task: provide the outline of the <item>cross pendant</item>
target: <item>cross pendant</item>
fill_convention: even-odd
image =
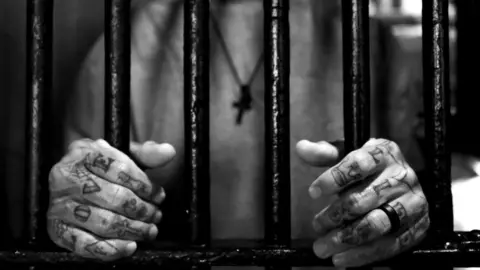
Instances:
[[[240,96],[239,100],[233,103],[233,107],[237,109],[238,110],[236,120],[236,124],[240,126],[243,116],[243,115],[246,111],[251,109],[252,97],[250,91],[250,86],[248,85],[242,85],[240,88]]]

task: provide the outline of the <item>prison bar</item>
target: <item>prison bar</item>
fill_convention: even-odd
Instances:
[[[311,248],[311,239],[304,241],[293,241],[290,248],[273,248],[265,246],[264,243],[251,243],[231,242],[221,243],[217,241],[213,242],[210,248],[177,246],[157,246],[151,251],[139,250],[131,257],[116,261],[115,265],[136,267],[143,266],[174,266],[178,265],[249,266],[332,266],[331,260],[321,260],[316,257]],[[478,266],[480,262],[480,231],[455,233],[450,243],[446,243],[435,234],[431,241],[425,242],[412,252],[405,253],[390,260],[378,262],[371,266],[396,266],[400,269],[422,269],[440,269],[445,266],[468,267]],[[34,264],[40,266],[68,266],[82,263],[85,267],[110,263],[106,262],[99,262],[79,257],[69,252],[50,250],[20,250],[18,251],[0,251],[0,264],[5,263],[17,266]]]
[[[426,163],[427,171],[427,176],[421,183],[424,188],[430,206],[431,230],[440,231],[447,235],[453,231],[453,209],[451,187],[451,162],[449,140],[447,130],[450,114],[449,56],[449,33],[448,0],[423,0],[422,20],[424,95],[426,147],[427,151]]]
[[[40,235],[46,236],[46,226],[45,212],[46,208],[42,207],[49,198],[43,195],[48,187],[48,177],[49,167],[47,155],[49,155],[48,146],[48,128],[46,124],[47,119],[45,113],[48,108],[46,103],[50,97],[52,86],[52,62],[53,48],[52,44],[53,36],[53,0],[29,0],[27,3],[27,88],[26,141],[26,154],[27,156],[25,164],[26,182],[26,201],[27,211],[25,231],[26,242],[30,244],[38,244]]]
[[[209,45],[209,1],[195,0],[186,0],[184,6],[184,83],[185,151],[186,177],[189,181],[188,196],[189,209],[187,210],[191,234],[190,239],[193,244],[208,247],[210,240],[210,190],[209,149]]]
[[[105,0],[105,131],[105,139],[114,147],[126,153],[129,153],[130,133],[130,64],[131,58],[130,31],[131,27],[130,20],[130,0]]]
[[[331,260],[319,260],[311,250],[311,238],[303,245],[286,245],[282,242],[286,234],[285,220],[291,221],[281,214],[267,216],[281,228],[272,236],[266,235],[266,243],[246,247],[236,242],[221,246],[208,245],[210,228],[206,224],[209,216],[208,197],[198,197],[208,193],[208,166],[203,166],[208,159],[208,137],[208,99],[208,58],[208,40],[208,28],[204,24],[208,19],[208,1],[190,1],[185,6],[186,13],[185,38],[185,86],[186,138],[190,143],[187,150],[192,182],[190,204],[195,211],[190,211],[193,246],[159,246],[150,251],[138,251],[134,256],[118,261],[117,265],[154,266],[180,264],[207,266],[213,265],[301,266],[331,265]],[[433,189],[431,203],[434,230],[426,241],[413,252],[403,254],[391,260],[380,262],[374,266],[402,265],[409,266],[413,261],[416,267],[425,267],[438,269],[451,266],[466,267],[478,266],[480,262],[480,231],[451,233],[451,219],[443,224],[439,219],[439,210],[451,210],[451,198],[449,182],[450,164],[446,132],[449,105],[448,94],[448,46],[447,1],[424,0],[424,28],[425,99],[427,111],[427,134],[432,140],[429,145],[433,160],[430,166],[433,178],[422,184]],[[29,61],[28,80],[30,105],[28,128],[34,131],[28,134],[29,144],[27,167],[31,199],[29,204],[31,216],[28,237],[34,240],[39,231],[38,227],[39,210],[33,202],[38,201],[38,174],[42,172],[39,157],[45,144],[41,143],[40,135],[45,129],[42,113],[45,104],[44,95],[51,85],[51,29],[53,0],[29,0],[28,5],[28,43]],[[354,37],[361,41],[368,36],[364,11],[359,13],[359,6],[366,2],[343,0],[343,6],[351,5],[351,15],[344,16],[344,28],[350,20],[352,39],[344,38],[344,42],[351,43],[351,51],[344,49],[351,58],[348,62],[352,76],[345,76],[351,96],[351,121],[352,139],[346,138],[350,149],[358,148],[368,137],[368,107],[365,92],[369,88],[364,79],[368,79],[368,53],[361,50],[369,47],[363,43],[354,41]],[[280,27],[274,31],[268,31],[273,53],[267,58],[271,58],[266,66],[266,80],[271,74],[272,83],[267,85],[271,95],[277,94],[269,107],[274,110],[270,118],[272,127],[285,127],[284,114],[285,94],[282,90],[288,89],[283,72],[288,65],[288,58],[282,58],[288,51],[282,41],[286,32]],[[33,245],[27,249],[0,251],[0,264],[51,266],[83,265],[87,266],[101,263],[79,257],[69,252],[59,252],[60,248],[46,249]],[[265,10],[271,13],[271,28],[282,15],[281,8]],[[112,89],[118,93],[129,86],[114,86],[118,80],[112,79]],[[278,194],[285,194],[283,187],[271,185]],[[113,61],[120,58],[113,58],[111,62],[124,67],[116,69],[125,71],[125,62],[120,63]],[[118,118],[124,125],[123,109],[119,109]],[[271,0],[270,4],[285,7],[283,2]],[[121,138],[116,142],[124,140],[122,136],[129,131],[117,132]],[[125,99],[111,103],[125,104]],[[119,130],[119,125],[112,125],[112,130]],[[201,231],[207,233],[208,237],[197,234]],[[279,170],[278,177],[287,177]],[[114,41],[120,43],[124,36]],[[116,135],[110,135],[114,143]],[[207,188],[206,193],[198,188]],[[272,206],[271,211],[279,211]],[[273,174],[270,179],[277,180]],[[276,146],[286,145],[279,142]],[[444,235],[450,235],[446,241]],[[279,154],[282,148],[277,148]]]
[[[342,0],[343,67],[344,95],[344,122],[345,152],[347,153],[362,146],[370,137],[370,87],[369,28],[369,2],[362,0]]]
[[[265,61],[264,69],[265,97],[265,164],[266,168],[265,173],[266,194],[265,199],[265,239],[267,245],[285,247],[289,247],[291,238],[290,171],[290,114],[289,105],[290,67],[290,44],[289,21],[289,0],[265,0],[264,5],[264,41]],[[291,269],[287,266],[268,267],[268,270]]]
[[[289,147],[290,129],[289,118],[290,48],[289,25],[289,0],[265,0],[264,5],[264,29],[265,63],[265,141],[266,191],[265,214],[265,238],[267,244],[288,247],[291,238],[290,189],[290,158]]]
[[[343,84],[344,88],[343,97],[344,127],[344,136],[345,140],[344,151],[347,153],[359,148],[370,138],[370,83],[369,30],[369,1],[359,0],[342,0],[342,26],[343,58]],[[363,268],[355,268],[366,270],[371,268],[361,267]]]

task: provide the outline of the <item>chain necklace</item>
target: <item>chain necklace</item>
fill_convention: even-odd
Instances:
[[[232,104],[233,108],[237,109],[236,125],[240,125],[243,117],[244,113],[252,108],[252,104],[253,100],[251,93],[251,85],[257,73],[260,68],[264,58],[264,53],[261,54],[247,83],[244,83],[241,79],[239,74],[236,68],[232,57],[228,50],[227,45],[222,35],[216,19],[212,12],[210,12],[210,17],[212,21],[213,29],[218,38],[223,51],[225,55],[229,66],[234,76],[235,80],[239,87],[240,96],[238,100],[234,101]]]

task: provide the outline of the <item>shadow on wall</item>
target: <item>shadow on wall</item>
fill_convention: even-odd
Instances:
[[[0,229],[5,235],[17,238],[21,235],[23,222],[24,174],[25,143],[26,67],[26,0],[1,0],[0,5],[0,118],[2,128],[0,135],[0,183],[0,204],[8,206],[1,209],[9,209],[8,218],[9,224],[0,223]],[[49,109],[54,117],[52,134],[54,143],[53,149],[49,149],[55,159],[59,159],[62,154],[62,117],[66,109],[64,105],[74,87],[75,78],[82,62],[90,48],[103,31],[103,18],[104,10],[103,1],[93,0],[63,0],[55,2],[54,35],[53,88],[49,97],[53,102],[53,106]]]

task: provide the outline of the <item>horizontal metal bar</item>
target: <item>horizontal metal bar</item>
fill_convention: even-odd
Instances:
[[[311,248],[311,240],[294,240],[291,248],[275,248],[265,247],[263,242],[251,241],[217,241],[212,243],[212,248],[192,247],[160,243],[151,250],[146,250],[142,247],[134,256],[115,262],[117,266],[134,265],[141,266],[180,265],[247,266],[251,265],[262,266],[331,266],[331,260],[321,260],[316,257]],[[480,230],[470,232],[459,232],[446,236],[432,235],[418,248],[412,252],[406,253],[387,261],[380,262],[371,266],[385,266],[394,265],[404,269],[409,269],[414,265],[415,269],[422,267],[426,269],[436,269],[447,266],[466,267],[480,266]],[[86,267],[90,264],[102,264],[102,262],[96,262],[76,256],[71,253],[54,250],[45,252],[38,250],[24,250],[0,251],[0,264],[29,265],[35,265],[39,266],[46,265],[64,266],[81,264]]]

